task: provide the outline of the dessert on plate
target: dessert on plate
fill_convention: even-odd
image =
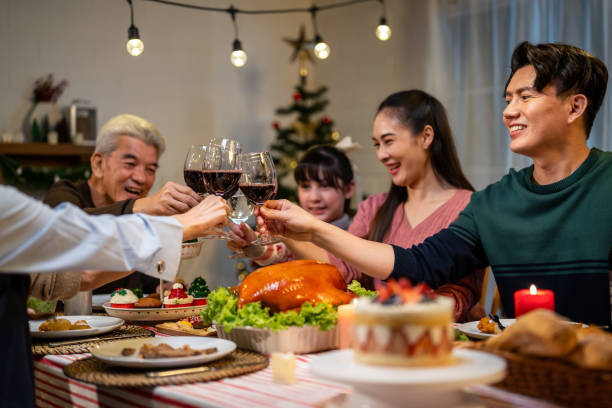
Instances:
[[[159,294],[155,293],[145,297],[144,297],[140,299],[136,302],[134,306],[137,308],[160,308],[162,305]]]
[[[379,295],[374,299],[361,297],[355,306],[353,347],[355,360],[359,363],[376,365],[411,366],[442,365],[452,363],[452,350],[454,335],[452,324],[454,301],[450,297],[436,296],[424,283],[413,286],[406,280],[391,281],[385,286],[378,287]]]
[[[193,301],[193,296],[185,293],[183,284],[178,282],[173,285],[172,289],[169,294],[165,297],[163,302],[164,308],[168,308],[187,307],[192,305]]]
[[[138,298],[130,289],[120,288],[112,292],[110,301],[111,307],[116,308],[134,308],[134,304],[139,300]]]
[[[210,291],[204,278],[198,275],[192,282],[188,290],[188,294],[193,296],[193,306],[204,305],[207,303],[207,297]]]

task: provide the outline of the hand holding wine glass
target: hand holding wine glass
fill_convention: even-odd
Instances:
[[[256,206],[262,206],[265,202],[273,197],[277,190],[277,181],[274,164],[273,160],[269,152],[258,152],[254,153],[248,153],[240,155],[240,167],[242,171],[242,175],[240,179],[240,189],[251,203]],[[263,233],[259,238],[252,242],[252,245],[264,245],[272,243],[279,242],[279,239],[270,237],[268,233]]]

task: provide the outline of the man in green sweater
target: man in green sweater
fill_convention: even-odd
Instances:
[[[424,281],[434,288],[449,281],[455,281],[477,268],[490,264],[495,275],[505,313],[514,316],[514,292],[534,284],[539,288],[554,290],[557,312],[573,320],[604,325],[610,324],[610,303],[608,254],[612,245],[612,153],[587,148],[586,140],[605,94],[608,76],[607,68],[599,59],[576,47],[562,44],[532,44],[525,42],[517,47],[512,56],[512,71],[506,85],[505,98],[508,104],[502,115],[511,139],[511,151],[533,158],[533,165],[519,171],[512,170],[501,180],[472,195],[471,202],[450,227],[431,237],[422,244],[409,249],[366,241],[314,219],[284,200],[268,202],[261,211],[269,229],[295,239],[310,240],[373,277],[382,279],[406,277],[415,282]]]

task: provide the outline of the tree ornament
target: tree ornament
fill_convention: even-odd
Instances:
[[[302,99],[302,94],[298,92],[296,92],[295,94],[294,92],[293,99],[296,101],[298,101]]]
[[[278,121],[274,121],[272,124],[272,127],[275,129],[279,129],[280,125]]]
[[[327,124],[328,124],[332,121],[331,120],[328,116],[324,116],[322,119],[322,123]]]

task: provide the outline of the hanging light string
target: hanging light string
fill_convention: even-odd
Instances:
[[[308,8],[293,8],[250,10],[235,8],[233,5],[227,8],[204,6],[185,3],[169,0],[142,0],[166,5],[204,11],[228,13],[230,16],[234,27],[235,35],[235,39],[232,45],[232,53],[230,59],[233,65],[240,67],[246,64],[246,54],[242,47],[241,41],[238,36],[238,27],[236,19],[237,14],[257,15],[272,14],[302,13],[306,12],[311,14],[313,27],[315,35],[314,42],[314,53],[320,59],[326,59],[330,54],[330,48],[328,44],[323,41],[318,31],[316,19],[317,12],[346,7],[361,3],[372,2],[380,2],[382,9],[382,16],[376,30],[376,35],[381,41],[385,41],[389,39],[391,35],[391,30],[387,24],[384,0],[350,0],[319,6],[314,5]],[[133,18],[133,9],[132,0],[127,0],[130,6],[131,18],[131,25],[128,31],[128,41],[127,48],[129,53],[134,56],[140,55],[143,51],[144,45],[139,35],[138,30],[134,25]]]

